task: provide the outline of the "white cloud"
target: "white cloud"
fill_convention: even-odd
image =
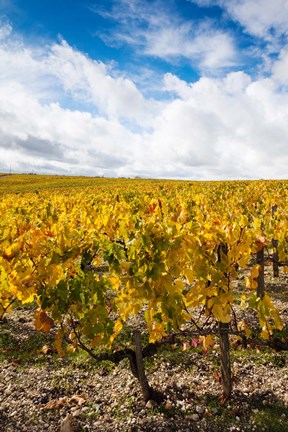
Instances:
[[[0,34],[6,35],[0,41],[0,79],[3,81],[20,83],[37,97],[48,102],[56,99],[64,93],[83,103],[92,105],[104,115],[110,118],[125,118],[136,122],[144,127],[146,122],[157,113],[161,104],[155,101],[145,99],[132,80],[127,78],[122,75],[110,65],[106,65],[99,61],[95,61],[73,48],[65,41],[41,48],[26,46],[20,37],[13,33],[10,25],[0,26]]]
[[[131,132],[117,122],[100,117],[95,118],[88,112],[73,111],[61,108],[57,103],[46,105],[41,104],[21,86],[0,87],[0,139],[2,169],[12,164],[14,170],[23,170],[27,164],[33,165],[36,171],[48,161],[55,166],[54,172],[61,166],[63,171],[81,173],[96,174],[109,172],[114,173],[122,167],[130,163],[134,156],[133,145],[137,145],[137,140]]]
[[[282,88],[286,78],[287,51],[283,50],[278,58],[272,65],[271,77],[254,79],[242,71],[230,73],[221,78],[203,77],[193,83],[188,83],[171,74],[165,74],[161,90],[170,97],[160,103],[145,97],[133,82],[102,63],[91,59],[64,42],[43,48],[27,47],[22,41],[10,40],[1,44],[0,83],[0,144],[1,152],[0,169],[23,171],[62,172],[71,174],[112,175],[191,178],[277,178],[287,176],[288,150],[286,138],[288,134],[288,93]],[[95,111],[89,112],[89,104],[85,111],[63,106],[62,99],[68,95],[76,106],[80,99],[85,103],[95,105]],[[11,73],[7,73],[7,66],[12,68]]]
[[[229,34],[214,29],[209,26],[200,26],[196,31],[189,25],[176,26],[170,25],[159,29],[155,29],[145,32],[145,38],[146,44],[144,48],[144,54],[158,57],[170,60],[181,57],[186,59],[192,64],[197,64],[197,67],[203,70],[213,71],[230,66],[235,65],[235,51],[233,41]]]
[[[272,29],[277,35],[286,34],[287,36],[288,28],[288,0],[243,0],[239,1],[235,0],[222,0],[221,2],[227,9],[231,16],[242,24],[249,33],[262,37],[268,37]]]
[[[192,0],[190,1],[204,7],[217,5],[224,8],[234,20],[239,22],[246,30],[250,34],[269,39],[275,35],[288,35],[288,0]]]
[[[122,42],[133,47],[139,55],[152,56],[167,60],[173,63],[184,59],[198,69],[212,72],[235,64],[236,58],[236,51],[233,38],[230,34],[214,27],[212,22],[208,20],[192,23],[179,17],[175,11],[169,9],[168,2],[163,7],[163,2],[155,0],[148,5],[140,0],[120,0],[112,2],[113,6],[111,12],[104,11],[98,6],[92,9],[97,13],[114,20],[116,27],[113,36],[105,34],[99,34],[107,44],[118,45]]]
[[[12,26],[8,23],[2,24],[2,26],[0,22],[0,41],[7,38],[11,33],[12,31]]]
[[[11,35],[10,39],[2,41],[0,48],[0,140],[1,153],[0,170],[13,165],[14,170],[30,170],[34,164],[34,170],[63,171],[79,173],[85,171],[92,174],[107,173],[114,174],[130,163],[137,148],[137,137],[119,122],[117,118],[127,118],[145,125],[146,117],[150,118],[157,103],[146,101],[133,83],[125,78],[113,78],[108,72],[104,64],[93,61],[70,47],[65,42],[40,49],[26,46],[17,35]],[[103,115],[94,116],[88,112],[82,112],[70,109],[64,109],[58,102],[71,93],[76,105],[79,91],[85,102],[90,101]]]
[[[13,27],[9,24],[0,25],[0,34],[3,38],[0,38],[0,82],[13,86],[13,83],[21,84],[38,98],[47,99],[52,99],[55,95],[57,84],[54,77],[49,73],[49,68],[47,64],[47,51],[45,47],[40,49],[35,47],[30,47],[25,44],[20,36],[13,32]]]
[[[47,60],[51,73],[58,78],[65,90],[71,92],[76,99],[79,98],[88,103],[92,103],[106,115],[112,118],[127,118],[135,121],[145,126],[147,120],[157,112],[159,104],[152,100],[147,102],[141,93],[132,81],[122,76],[114,77],[111,74],[108,67],[100,62],[92,60],[83,54],[75,50],[64,41],[60,44],[55,44],[52,48],[51,52]]]
[[[273,64],[272,69],[273,76],[275,80],[279,82],[279,83],[288,87],[288,47],[281,49],[280,54],[278,60]]]
[[[278,177],[285,176],[284,161],[288,162],[288,148],[286,139],[288,132],[288,96],[279,92],[273,80],[269,79],[258,80],[253,82],[249,76],[242,72],[228,74],[224,79],[203,78],[190,86],[186,83],[171,75],[166,76],[165,83],[167,89],[174,92],[180,98],[169,104],[159,120],[156,138],[158,142],[168,142],[171,149],[174,143],[175,153],[182,158],[186,165],[190,164],[200,177],[203,168],[214,176],[223,176],[240,177]],[[282,172],[278,167],[281,160]]]

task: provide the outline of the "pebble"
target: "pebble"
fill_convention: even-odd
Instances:
[[[86,412],[90,410],[90,408],[86,406],[87,407],[83,407],[82,410],[82,412]]]
[[[165,404],[164,407],[166,410],[171,410],[173,407],[173,402],[172,404],[171,400],[168,399]]]
[[[197,405],[195,409],[196,413],[197,413],[201,415],[203,415],[205,411],[205,407]]]
[[[211,411],[211,413],[215,415],[219,414],[219,410],[215,407],[212,407],[210,411]]]
[[[193,414],[189,416],[190,419],[195,422],[198,422],[200,419],[198,414]]]
[[[149,409],[151,409],[155,407],[156,403],[155,401],[150,399],[146,404],[146,408]]]

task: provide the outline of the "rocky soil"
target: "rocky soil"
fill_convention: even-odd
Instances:
[[[52,338],[35,332],[33,325],[33,309],[15,309],[0,326],[0,432],[7,432],[106,432],[113,431],[134,432],[205,431],[210,432],[263,431],[288,432],[288,351],[277,352],[267,347],[255,346],[245,349],[234,346],[231,352],[234,378],[234,386],[232,398],[224,404],[221,400],[221,390],[218,348],[204,356],[199,348],[167,347],[145,362],[150,385],[164,394],[164,401],[156,405],[153,401],[143,402],[138,381],[133,377],[125,360],[116,366],[108,362],[99,364],[82,353],[74,354],[67,358],[59,358],[54,351]],[[285,295],[275,295],[283,319],[287,322],[288,312],[287,286]]]

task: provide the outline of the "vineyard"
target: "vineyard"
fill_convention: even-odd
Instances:
[[[98,364],[113,364],[131,369],[131,378],[136,380],[143,403],[172,412],[166,390],[151,384],[147,364],[154,360],[161,371],[163,352],[176,352],[184,358],[187,353],[197,353],[203,362],[212,356],[217,358],[219,404],[229,404],[237,374],[231,360],[231,350],[244,351],[252,348],[280,354],[285,367],[288,347],[287,303],[279,307],[277,296],[287,297],[286,272],[288,268],[288,181],[250,181],[196,182],[132,179],[83,178],[30,175],[12,175],[0,177],[0,249],[0,330],[16,311],[22,308],[32,311],[35,330],[53,339],[52,344],[60,358],[74,358],[81,352]],[[287,396],[282,402],[284,419],[288,403]],[[271,280],[277,295],[271,294]],[[217,430],[200,428],[196,425],[194,430]]]

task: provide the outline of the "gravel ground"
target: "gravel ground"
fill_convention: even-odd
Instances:
[[[165,348],[146,363],[148,377],[150,385],[162,392],[166,398],[159,405],[151,401],[143,402],[138,382],[130,372],[128,364],[125,360],[116,366],[108,362],[97,364],[83,354],[62,359],[56,356],[48,337],[35,332],[33,326],[33,310],[21,308],[12,312],[0,326],[2,344],[0,351],[0,432],[35,432],[128,431],[132,432],[205,431],[210,432],[271,431],[288,432],[288,351],[275,352],[269,348],[250,347],[246,350],[233,348],[231,353],[234,379],[234,387],[231,399],[225,403],[221,403],[221,385],[219,381],[219,356],[217,348],[208,355],[204,355],[197,349],[189,349],[185,351]],[[288,309],[288,299],[278,298],[277,302],[283,318],[287,323]]]

